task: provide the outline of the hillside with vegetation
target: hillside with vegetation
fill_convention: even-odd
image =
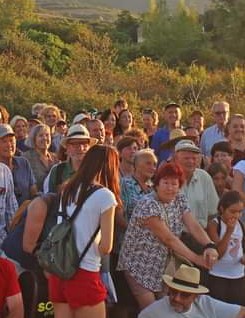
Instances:
[[[172,99],[183,104],[185,118],[193,108],[201,108],[209,118],[210,106],[214,100],[225,99],[229,101],[234,112],[244,112],[245,94],[245,75],[244,62],[245,40],[243,35],[245,18],[245,1],[217,1],[214,8],[201,15],[182,3],[174,13],[165,6],[159,6],[153,1],[148,11],[138,18],[125,11],[120,12],[113,23],[88,25],[72,19],[54,18],[37,14],[34,1],[29,0],[2,0],[0,4],[0,93],[1,103],[7,106],[11,113],[29,115],[31,105],[37,102],[55,103],[68,112],[70,117],[81,108],[97,107],[99,109],[110,107],[119,96],[125,97],[137,117],[141,108],[148,106],[160,110],[162,104]],[[137,43],[139,25],[142,33],[141,43]]]
[[[115,20],[116,16],[119,12],[119,10],[127,10],[133,13],[140,13],[147,12],[151,4],[151,0],[122,0],[124,1],[118,0],[36,0],[38,7],[43,9],[48,10],[54,13],[63,15],[69,17],[85,19],[94,19],[102,18],[107,21],[111,21]],[[186,0],[186,4],[201,13],[210,7],[211,1],[209,0]],[[166,2],[170,10],[174,11],[179,4],[179,0],[167,0]]]

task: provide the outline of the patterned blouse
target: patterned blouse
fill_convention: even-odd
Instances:
[[[179,237],[183,229],[183,214],[191,211],[190,210],[187,204],[187,200],[184,195],[179,193],[174,200],[167,204],[162,203],[157,197],[156,192],[152,192],[144,196],[138,203],[134,210],[127,229],[119,256],[119,258],[117,270],[127,270],[133,276],[135,280],[145,288],[155,292],[162,291],[162,276],[167,265],[168,249],[150,230],[145,227],[141,226],[141,220],[146,219],[153,216],[157,216],[168,225],[173,234]]]
[[[123,177],[121,180],[121,196],[123,203],[124,216],[128,223],[130,219],[133,211],[135,207],[140,198],[146,194],[152,191],[152,185],[149,180],[149,185],[147,189],[145,190],[144,191],[136,179],[132,176],[130,177]]]
[[[122,177],[121,180],[121,197],[123,204],[123,214],[126,221],[129,222],[130,219],[134,209],[138,201],[146,194],[152,191],[152,185],[150,181],[148,183],[148,188],[146,189],[142,189],[142,188],[136,179],[132,176],[128,177]],[[116,233],[116,235],[114,245],[114,252],[118,254],[119,253],[124,236],[125,232],[122,228],[118,227]]]

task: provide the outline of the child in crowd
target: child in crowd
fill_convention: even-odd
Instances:
[[[228,171],[225,165],[221,163],[216,162],[214,163],[213,163],[209,166],[207,171],[210,175],[211,176],[218,195],[220,197],[226,192],[228,191],[227,185]]]
[[[236,304],[245,305],[245,289],[244,266],[245,262],[244,251],[244,227],[239,219],[244,205],[239,193],[236,191],[229,191],[224,193],[220,200],[218,205],[219,215],[208,223],[207,231],[211,239],[216,243],[219,255],[219,259],[218,261],[209,272],[208,287],[210,291],[210,295],[213,297],[226,302]]]

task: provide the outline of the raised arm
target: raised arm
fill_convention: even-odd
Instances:
[[[215,223],[212,219],[208,224],[207,231],[210,237],[215,243],[217,247],[220,259],[222,257],[227,249],[228,245],[230,241],[231,236],[234,230],[234,226],[236,226],[232,224],[228,224],[224,235],[221,240],[218,235],[218,232],[217,227],[218,229],[217,223]]]

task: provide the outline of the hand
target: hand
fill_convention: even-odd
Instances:
[[[192,261],[196,264],[196,265],[200,267],[207,268],[204,257],[202,256],[204,255],[196,255],[195,260]]]
[[[235,218],[231,218],[227,220],[226,219],[227,232],[232,233],[233,233],[235,227],[237,222],[237,219]]]
[[[208,248],[204,251],[203,255],[205,263],[205,267],[209,269],[211,269],[213,266],[218,260],[219,255],[218,254],[217,250],[213,248]]]
[[[240,263],[244,265],[245,265],[245,255],[242,255],[244,256],[240,259]]]

